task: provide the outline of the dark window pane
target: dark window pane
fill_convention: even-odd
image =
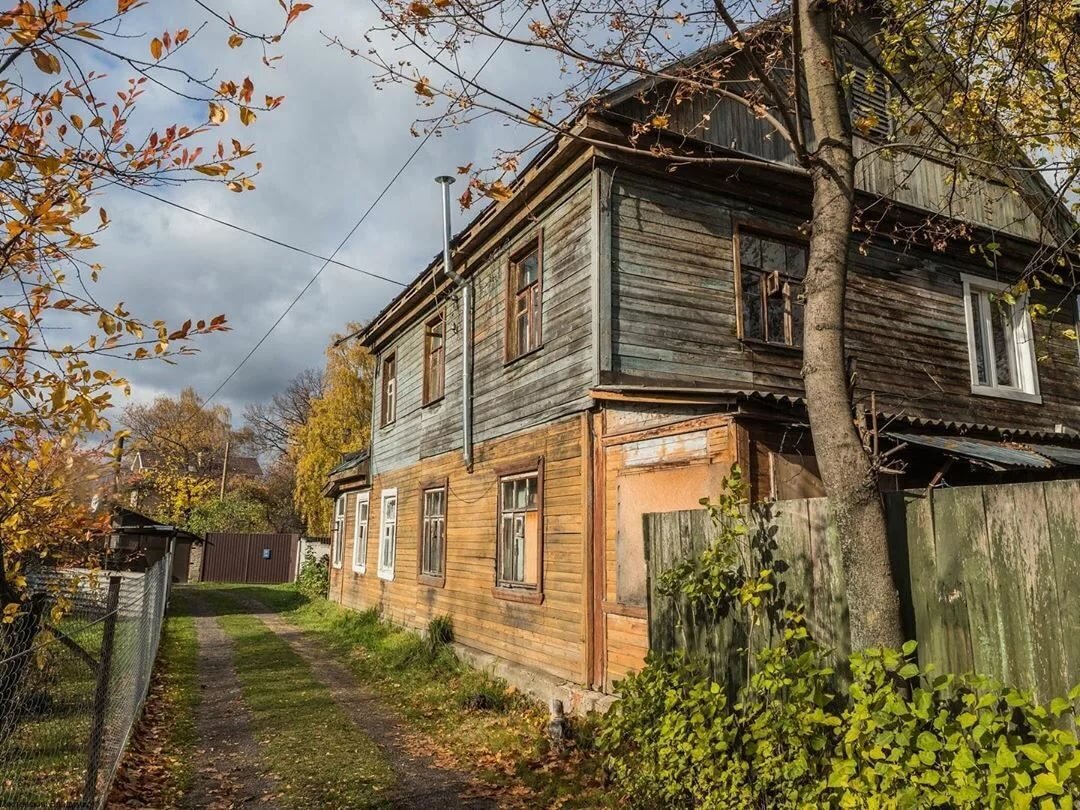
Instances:
[[[793,245],[786,245],[786,272],[789,277],[800,280],[805,277],[807,254],[805,247]]]
[[[789,307],[790,305],[792,327],[791,342],[793,346],[803,346],[804,319],[804,306],[802,298],[802,289],[800,285],[790,285]]]
[[[750,271],[744,271],[741,278],[742,288],[742,303],[743,337],[747,339],[764,340],[764,327],[762,318],[761,289],[760,275],[756,272]]]
[[[975,358],[976,374],[976,383],[982,385],[991,385],[987,359],[987,350],[983,328],[983,317],[984,295],[973,291],[970,295],[970,304],[972,315],[972,335]]]
[[[744,268],[750,267],[755,268],[761,268],[761,242],[756,236],[746,233],[739,233],[740,265]]]
[[[784,243],[771,240],[761,239],[761,260],[760,269],[767,273],[777,272],[784,273],[786,269],[786,246]]]
[[[995,365],[995,377],[997,386],[1012,387],[1016,386],[1013,364],[1014,351],[1011,313],[1007,307],[1001,306],[996,302],[992,302],[991,332],[992,336]]]
[[[767,333],[766,339],[770,342],[777,343],[787,343],[785,328],[785,303],[782,289],[766,297]]]

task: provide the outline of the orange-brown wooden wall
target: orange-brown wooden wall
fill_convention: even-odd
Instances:
[[[468,646],[579,684],[587,681],[585,641],[585,500],[587,482],[586,417],[581,415],[477,446],[473,473],[465,472],[460,451],[425,459],[418,464],[377,475],[371,489],[366,574],[352,571],[355,493],[347,502],[343,566],[331,572],[331,599],[357,611],[377,606],[387,619],[421,630],[435,615],[452,615],[456,639]],[[494,595],[498,469],[542,455],[544,459],[543,511],[544,515],[544,585],[541,605],[509,601]],[[447,478],[449,485],[446,525],[446,576],[443,588],[418,583],[417,563],[422,483]],[[396,487],[398,492],[397,554],[394,579],[386,582],[377,576],[381,492]]]

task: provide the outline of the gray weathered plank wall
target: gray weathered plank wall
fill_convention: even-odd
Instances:
[[[1042,701],[1063,694],[1080,682],[1080,593],[1074,585],[1080,581],[1080,480],[1039,483],[1005,484],[895,493],[888,497],[890,528],[897,559],[907,561],[906,582],[900,595],[913,624],[910,630],[919,643],[919,661],[941,672],[975,671],[1036,694]],[[811,631],[820,640],[844,654],[848,651],[848,617],[837,541],[827,518],[825,498],[776,503],[776,559],[785,561],[787,569],[780,577],[792,594],[801,594]],[[731,664],[730,630],[709,626],[681,626],[678,619],[688,613],[658,593],[655,586],[662,573],[690,555],[698,554],[716,535],[704,511],[649,514],[645,517],[646,545],[649,562],[650,645],[653,650],[690,649],[717,659],[717,671]]]
[[[474,436],[477,443],[553,420],[588,407],[587,389],[592,378],[592,349],[590,212],[593,192],[590,178],[586,178],[517,232],[511,235],[474,275]],[[424,408],[422,404],[422,378],[425,323],[434,313],[411,325],[383,352],[395,351],[398,365],[398,414],[393,426],[379,427],[378,392],[373,423],[373,472],[387,472],[461,447],[461,317],[457,295],[450,295],[442,304],[447,324],[445,398]],[[542,349],[507,365],[504,356],[508,255],[543,228]],[[381,379],[376,379],[376,392],[381,390]]]
[[[725,196],[619,169],[612,183],[611,351],[613,368],[608,382],[690,385],[802,395],[801,353],[742,342],[737,337],[733,235],[736,225],[794,231],[802,222],[789,215]],[[856,360],[859,393],[876,392],[881,408],[913,417],[989,425],[1020,430],[1055,430],[1055,425],[1080,423],[1080,360],[1075,342],[1062,337],[1063,325],[1071,325],[1076,313],[1074,298],[1059,296],[1047,304],[1064,306],[1057,323],[1036,322],[1042,405],[972,395],[961,273],[1012,278],[1007,256],[994,271],[981,259],[969,261],[929,251],[902,252],[878,238],[863,252],[853,243],[847,313],[848,351]]]

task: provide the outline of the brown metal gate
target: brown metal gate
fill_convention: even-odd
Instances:
[[[292,582],[295,574],[299,534],[253,534],[211,533],[206,536],[200,579],[205,582],[268,584]]]

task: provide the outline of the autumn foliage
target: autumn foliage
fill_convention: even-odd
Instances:
[[[91,253],[111,220],[98,198],[110,185],[141,186],[197,180],[219,183],[236,192],[251,189],[260,164],[251,162],[253,147],[234,139],[218,140],[215,131],[234,110],[244,126],[255,122],[256,113],[277,108],[282,98],[258,93],[249,77],[207,79],[187,73],[173,57],[196,38],[222,35],[222,47],[257,42],[268,65],[270,49],[309,4],[281,2],[281,15],[272,34],[255,33],[199,3],[211,20],[193,19],[190,27],[147,34],[150,18],[139,9],[162,4],[125,0],[113,3],[39,1],[17,3],[0,14],[0,215],[0,528],[0,589],[6,612],[20,601],[24,566],[69,553],[93,526],[71,480],[73,458],[90,439],[111,431],[108,410],[129,385],[115,368],[123,362],[173,358],[191,351],[191,338],[227,329],[224,315],[216,314],[173,325],[129,312],[122,303],[103,303],[94,296],[93,284],[104,270]],[[191,120],[134,125],[137,109],[155,93],[179,96]],[[210,66],[203,75],[217,76]]]

